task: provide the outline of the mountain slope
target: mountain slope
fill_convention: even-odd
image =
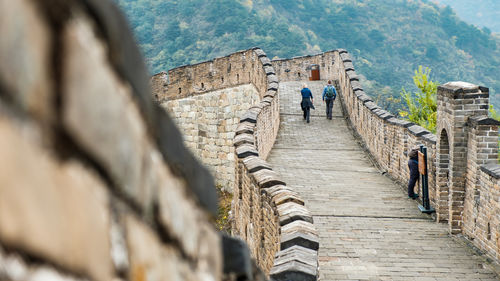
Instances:
[[[496,33],[500,33],[500,1],[496,0],[437,0],[440,4],[448,5],[457,12],[457,13],[462,19],[475,25],[479,27],[486,27],[492,31]]]
[[[418,65],[431,67],[434,79],[442,83],[453,80],[463,80],[500,90],[500,53],[495,40],[490,34],[460,20],[449,7],[441,7],[431,2],[423,0],[200,0],[183,1],[162,0],[117,0],[128,16],[153,73],[184,64],[193,63],[256,46],[263,48],[270,57],[291,57],[339,48],[346,48],[354,56],[357,72],[364,77],[363,84],[370,94],[389,110],[395,111],[402,106],[386,97],[399,97],[400,87],[413,88],[411,76]],[[493,102],[499,106],[496,98]]]

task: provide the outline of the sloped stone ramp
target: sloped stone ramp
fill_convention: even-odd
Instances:
[[[321,93],[324,82],[308,82],[314,96],[316,108],[313,112],[310,125],[303,121],[299,104],[301,98],[299,93],[301,82],[281,82],[279,91],[281,119],[279,135],[268,160],[284,181],[298,193],[313,216],[315,226],[319,234],[319,259],[320,277],[321,281],[332,280],[499,280],[498,270],[466,244],[464,238],[449,236],[445,224],[435,223],[430,217],[419,212],[415,201],[406,198],[405,190],[380,173],[370,162],[368,158],[352,135],[342,114],[339,102],[334,105],[334,120],[326,120],[324,112],[325,108],[321,101]]]

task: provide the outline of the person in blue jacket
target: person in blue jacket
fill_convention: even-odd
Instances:
[[[325,87],[323,92],[322,99],[325,104],[326,101],[326,115],[327,119],[332,120],[332,111],[334,103],[335,98],[336,100],[337,93],[335,88],[332,84],[331,80],[328,80],[328,84]]]
[[[312,108],[314,109],[313,101],[313,97],[311,91],[308,89],[306,84],[305,83],[302,85],[301,96],[302,96],[301,107],[303,111],[303,116],[307,123],[310,123],[310,109]]]
[[[414,199],[418,198],[418,194],[414,193],[414,187],[419,178],[418,161],[418,150],[417,148],[413,148],[408,154],[409,158],[408,165],[410,173],[410,179],[408,185],[408,197]]]

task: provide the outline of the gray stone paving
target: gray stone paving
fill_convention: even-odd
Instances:
[[[342,115],[338,100],[334,106],[334,119],[329,121],[325,117],[325,107],[321,100],[321,93],[324,82],[309,82],[309,87],[314,94],[316,110],[312,111],[311,123],[307,124],[302,118],[300,107],[300,82],[280,83],[281,122],[279,135],[268,160],[287,184],[292,187],[301,195],[312,214],[320,237],[320,277],[322,281],[329,280],[499,280],[494,268],[465,244],[463,238],[448,236],[445,224],[435,223],[430,217],[419,212],[415,201],[406,198],[405,190],[380,173],[371,163],[350,132]]]

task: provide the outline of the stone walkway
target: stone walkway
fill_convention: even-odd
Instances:
[[[317,109],[313,111],[311,123],[307,124],[302,119],[300,107],[300,82],[280,83],[281,125],[278,138],[268,159],[287,184],[292,187],[301,195],[312,214],[320,237],[320,247],[319,256],[321,280],[500,280],[492,266],[487,263],[483,257],[477,255],[461,238],[448,235],[445,224],[435,223],[429,216],[419,213],[416,202],[406,198],[405,190],[381,174],[371,163],[352,135],[343,117],[338,99],[334,107],[334,120],[327,120],[324,113],[325,108],[321,101],[323,82],[309,82],[309,87],[313,93]]]

